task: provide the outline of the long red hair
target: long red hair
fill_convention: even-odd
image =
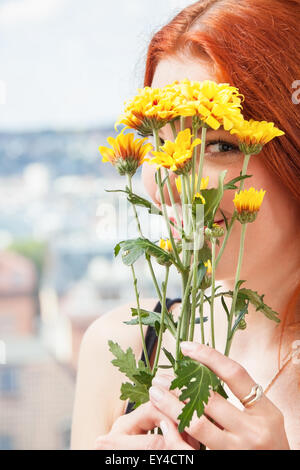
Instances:
[[[293,101],[292,96],[295,91],[293,84],[299,79],[300,51],[299,25],[300,21],[300,0],[200,0],[185,8],[155,34],[150,43],[148,49],[144,82],[144,86],[151,86],[156,67],[160,60],[183,51],[196,58],[205,55],[215,64],[216,80],[220,82],[227,82],[237,87],[246,98],[243,104],[243,113],[245,118],[272,121],[281,129],[285,130],[285,136],[270,142],[263,151],[266,164],[270,170],[275,173],[300,204],[300,119],[299,106]],[[300,290],[299,283],[288,303],[283,315],[282,334],[290,313],[294,312],[294,323],[296,322],[295,309]],[[279,365],[281,347],[279,350]]]

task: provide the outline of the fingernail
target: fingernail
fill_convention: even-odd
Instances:
[[[160,428],[164,436],[165,435],[166,435],[168,431],[168,426],[166,422],[162,420],[160,423]]]
[[[155,401],[158,402],[163,398],[164,393],[165,392],[157,387],[151,387],[149,390],[150,397]]]
[[[182,351],[185,352],[191,352],[195,350],[197,346],[198,345],[192,342],[188,342],[184,341],[186,342],[181,342],[180,346]]]
[[[157,376],[156,375],[152,381],[153,386],[154,385],[158,385],[164,388],[168,388],[168,390],[171,383],[172,379],[168,379],[167,377]]]

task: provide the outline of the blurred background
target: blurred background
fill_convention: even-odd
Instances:
[[[113,247],[118,241],[136,235],[133,218],[125,198],[116,193],[107,193],[105,189],[123,189],[125,182],[109,164],[103,164],[97,147],[106,144],[106,137],[116,135],[113,127],[125,100],[134,95],[138,87],[142,87],[147,46],[154,32],[192,1],[170,0],[136,0],[105,2],[94,0],[0,0],[0,295],[0,449],[67,449],[69,445],[78,353],[83,334],[92,321],[116,306],[134,299],[130,269],[113,256]],[[156,296],[148,272],[142,261],[137,264],[140,296]],[[134,179],[134,190],[140,194],[144,193],[139,173]],[[179,296],[176,282],[172,276],[168,296]],[[158,233],[160,221],[153,222],[156,216],[151,216],[152,240]],[[142,209],[140,215],[145,226],[150,223]],[[162,274],[157,264],[158,278]]]

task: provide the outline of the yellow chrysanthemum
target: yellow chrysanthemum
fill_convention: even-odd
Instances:
[[[246,223],[254,221],[261,206],[266,191],[261,189],[260,191],[256,190],[252,187],[248,190],[243,190],[238,193],[235,193],[235,198],[233,199],[234,205],[238,213],[238,220],[242,223]]]
[[[161,248],[165,250],[166,251],[171,252],[172,250],[172,245],[169,239],[160,239],[159,246]]]
[[[210,259],[208,259],[205,263],[204,261],[204,266],[207,268],[206,275],[211,275],[212,271],[212,267]]]
[[[192,143],[191,141],[192,137],[190,129],[186,129],[183,131],[179,132],[174,142],[169,141],[167,140],[164,145],[160,147],[161,151],[153,151],[154,158],[146,160],[151,164],[156,164],[157,168],[164,167],[174,172],[179,175],[187,173],[191,170],[193,149],[201,143],[201,139],[195,139]]]
[[[194,199],[196,199],[196,198],[201,200],[202,204],[205,204],[206,202],[204,197],[198,192],[194,195]]]
[[[241,107],[241,102],[244,97],[240,95],[238,89],[226,83],[218,83],[208,80],[201,82],[186,79],[180,82],[174,82],[173,87],[181,92],[186,101],[178,105],[178,110],[182,116],[193,116],[193,122],[200,126],[205,124],[216,131],[222,125],[226,131],[232,129],[234,125],[242,120]]]
[[[200,190],[207,189],[208,184],[209,180],[209,176],[206,177],[201,179],[201,181]],[[178,177],[176,179],[175,177],[175,182],[178,193],[181,194],[182,190],[182,186],[181,179],[182,178]],[[195,174],[194,193],[195,191],[197,186],[198,176],[199,175]],[[190,174],[190,185],[192,181],[192,176]]]
[[[115,166],[121,175],[127,174],[133,175],[137,169],[145,160],[146,154],[152,150],[153,146],[149,143],[145,144],[144,142],[147,141],[147,138],[139,139],[134,139],[134,133],[123,134],[124,128],[116,138],[108,137],[107,140],[112,148],[102,146],[98,147],[101,154],[103,156],[102,161],[105,162],[109,162],[114,166]]]
[[[125,107],[124,114],[121,115],[115,125],[117,126],[122,123],[129,128],[136,129],[141,135],[146,136],[153,135],[153,129],[157,130],[166,125],[166,123],[171,121],[179,116],[179,112],[176,108],[183,99],[180,95],[179,91],[172,87],[168,86],[163,88],[156,88],[146,87],[142,89],[138,89],[138,94],[131,100],[125,103]]]
[[[274,122],[258,121],[251,119],[249,121],[243,120],[230,131],[232,135],[233,134],[237,135],[240,143],[240,149],[246,154],[256,154],[260,152],[263,146],[269,142],[274,138],[284,135],[284,132],[274,126]]]

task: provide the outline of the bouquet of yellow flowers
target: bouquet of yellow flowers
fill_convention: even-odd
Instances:
[[[200,418],[212,389],[227,398],[222,381],[207,367],[183,355],[180,348],[181,341],[193,341],[195,324],[200,324],[202,344],[207,344],[204,333],[204,321],[210,321],[210,346],[215,347],[214,318],[214,305],[216,297],[220,297],[228,323],[225,353],[228,357],[234,335],[237,330],[246,328],[245,316],[248,312],[249,302],[271,320],[279,322],[278,314],[265,304],[262,295],[241,286],[246,280],[239,280],[247,225],[254,222],[260,209],[265,193],[264,189],[243,190],[244,180],[252,176],[246,174],[250,158],[258,154],[269,141],[284,134],[270,122],[246,121],[242,114],[242,102],[244,98],[235,87],[210,81],[197,82],[186,79],[160,88],[146,87],[138,90],[138,94],[128,102],[116,125],[125,124],[124,128],[116,138],[107,138],[111,148],[100,146],[103,162],[110,162],[121,174],[127,176],[127,185],[123,191],[132,205],[139,233],[139,238],[122,241],[115,246],[115,257],[121,252],[123,263],[131,268],[136,299],[136,307],[132,308],[132,319],[125,323],[140,325],[145,361],[137,361],[130,347],[125,353],[117,343],[109,342],[109,347],[115,358],[112,362],[127,376],[130,382],[122,383],[120,399],[133,401],[135,408],[149,400],[148,391],[159,367],[166,367],[159,364],[164,331],[168,330],[176,339],[176,356],[163,349],[175,376],[170,389],[180,388],[181,393],[179,399],[185,403],[180,415],[178,428],[181,433],[188,426],[195,411]],[[240,151],[245,155],[240,175],[225,184],[226,169],[219,173],[217,187],[208,188],[208,179],[203,173],[207,129],[216,130],[222,128],[238,137]],[[233,291],[219,292],[215,282],[215,272],[235,222],[242,224],[239,254]],[[145,257],[162,307],[161,313],[141,309],[134,265],[139,257]],[[161,199],[161,209],[133,191],[132,178],[138,169],[145,161],[156,166],[155,176]],[[144,237],[136,206],[144,207],[151,213],[164,217],[169,238],[154,242]],[[166,304],[169,271],[173,265],[181,278],[182,298],[180,314],[177,322],[167,309]],[[157,330],[158,342],[154,363],[151,368],[145,344],[143,325],[151,325]],[[220,204],[226,190],[235,190],[233,214],[229,222],[220,208]],[[176,187],[180,196],[183,221],[181,221],[170,180],[170,172],[177,174]],[[165,280],[159,285],[152,264],[153,259],[165,268]],[[173,136],[173,141],[166,140],[162,146],[158,130],[169,125]],[[166,185],[175,216],[173,222],[168,216],[164,195]],[[214,221],[217,210],[221,210],[225,223],[225,229]],[[208,302],[210,315],[207,319],[203,314],[204,302]],[[184,126],[187,117],[192,118],[192,131]],[[127,128],[136,130],[142,138],[135,138],[134,133],[124,133]],[[154,137],[155,149],[148,140],[150,136]],[[231,307],[227,306],[225,298],[231,298]],[[216,245],[221,246],[216,257]],[[204,292],[210,287],[210,295]],[[173,235],[175,229],[178,236]]]

